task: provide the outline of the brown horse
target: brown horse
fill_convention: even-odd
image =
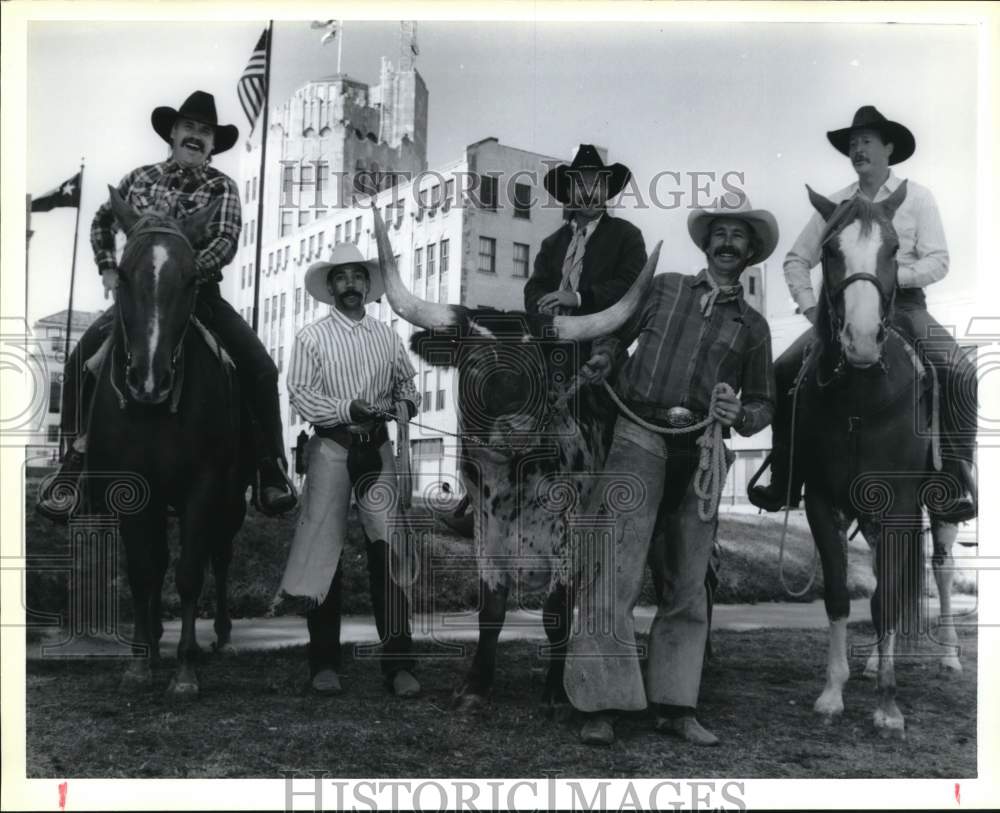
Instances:
[[[224,652],[232,651],[226,586],[233,539],[245,516],[245,495],[250,476],[241,457],[239,391],[228,356],[211,346],[214,339],[195,323],[197,292],[193,245],[218,208],[212,205],[180,221],[154,214],[139,215],[109,186],[113,213],[127,235],[116,296],[117,317],[111,347],[100,369],[92,406],[87,452],[89,509],[105,514],[116,502],[114,479],[109,473],[122,472],[144,480],[146,497],[129,511],[118,511],[134,608],[134,656],[123,680],[131,684],[151,681],[150,659],[158,656],[161,592],[169,557],[166,534],[168,505],[179,515],[181,549],[176,568],[176,582],[182,605],[182,631],[177,653],[178,665],[168,691],[178,695],[197,695],[195,620],[207,562],[211,561],[215,575],[217,648]]]
[[[883,736],[903,736],[905,722],[895,700],[894,648],[898,634],[911,635],[919,629],[922,582],[922,509],[947,501],[942,492],[955,489],[931,465],[931,378],[908,343],[890,326],[897,283],[897,237],[891,221],[907,192],[905,181],[891,196],[877,204],[859,195],[837,204],[809,190],[810,201],[826,222],[822,250],[823,286],[816,325],[817,336],[798,386],[797,467],[806,485],[806,513],[822,562],[830,636],[826,685],[814,708],[829,721],[843,710],[842,689],[849,676],[846,633],[850,604],[847,588],[847,527],[855,518],[872,549],[877,586],[871,605],[878,647],[878,699],[873,722]]]

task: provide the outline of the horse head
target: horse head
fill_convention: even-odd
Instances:
[[[879,202],[873,202],[859,194],[837,204],[817,193],[807,186],[810,201],[826,222],[822,238],[824,325],[829,328],[831,340],[839,345],[844,360],[852,367],[866,368],[880,362],[895,296],[898,270],[896,256],[899,242],[891,220],[908,193],[905,180],[889,197]]]
[[[201,241],[205,228],[217,213],[220,200],[179,221],[159,212],[136,213],[113,187],[109,187],[112,212],[128,238],[119,265],[116,301],[119,318],[120,339],[126,352],[126,386],[132,401],[154,406],[166,401],[173,388],[186,330],[196,302],[197,282],[194,245]]]

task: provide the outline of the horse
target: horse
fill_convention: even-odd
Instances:
[[[795,465],[805,484],[805,512],[820,557],[824,579],[824,598],[830,633],[826,684],[813,709],[828,723],[843,711],[843,688],[849,676],[846,635],[850,604],[847,588],[847,528],[854,519],[871,547],[877,586],[870,603],[877,640],[877,701],[873,719],[880,736],[904,737],[905,720],[897,704],[894,663],[897,634],[913,635],[920,627],[923,562],[922,543],[922,506],[944,505],[950,486],[935,470],[932,445],[933,378],[906,339],[891,327],[897,279],[898,239],[891,220],[908,192],[904,181],[887,199],[875,203],[858,194],[837,204],[807,188],[811,204],[827,222],[822,237],[822,289],[815,327],[816,336],[795,388],[801,414],[794,428],[804,436],[793,444],[797,451]]]
[[[218,210],[218,202],[179,220],[156,213],[137,214],[113,188],[109,187],[112,212],[128,237],[119,267],[116,300],[117,317],[97,377],[90,414],[84,485],[88,509],[103,513],[118,503],[120,535],[124,545],[134,613],[133,656],[123,678],[123,686],[146,685],[152,681],[151,660],[156,661],[163,629],[160,614],[162,587],[168,563],[167,527],[168,507],[177,511],[182,549],[176,567],[176,583],[182,606],[182,630],[177,652],[177,667],[167,691],[174,696],[197,696],[200,687],[194,665],[200,652],[195,635],[196,613],[208,559],[212,562],[216,591],[216,651],[232,655],[227,579],[235,535],[245,519],[245,494],[251,478],[241,440],[240,394],[230,359],[195,317],[197,298],[194,247]],[[123,511],[113,472],[142,478],[144,493]]]

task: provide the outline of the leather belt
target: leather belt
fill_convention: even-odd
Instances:
[[[629,409],[641,418],[657,425],[670,428],[683,428],[694,425],[704,419],[704,414],[693,411],[685,407],[677,406],[667,408],[644,405],[628,404]]]
[[[372,429],[368,431],[353,431],[344,425],[332,427],[314,427],[315,434],[320,437],[332,440],[346,449],[359,446],[378,447],[387,442],[389,438],[385,422],[380,422]]]

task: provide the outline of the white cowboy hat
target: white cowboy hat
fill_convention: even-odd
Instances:
[[[329,291],[327,282],[330,271],[340,266],[351,264],[361,266],[367,270],[369,278],[369,288],[365,304],[379,299],[384,294],[384,283],[378,261],[365,259],[359,249],[352,243],[340,243],[333,248],[329,260],[316,262],[310,265],[305,275],[304,286],[309,294],[321,302],[328,304],[335,304],[335,298]]]
[[[712,221],[722,217],[742,220],[754,231],[760,243],[760,250],[749,258],[748,265],[760,263],[767,259],[777,247],[779,232],[775,217],[767,210],[750,208],[749,200],[746,195],[742,195],[742,201],[737,208],[728,207],[712,210],[696,209],[691,212],[688,218],[688,231],[693,241],[701,250]]]

